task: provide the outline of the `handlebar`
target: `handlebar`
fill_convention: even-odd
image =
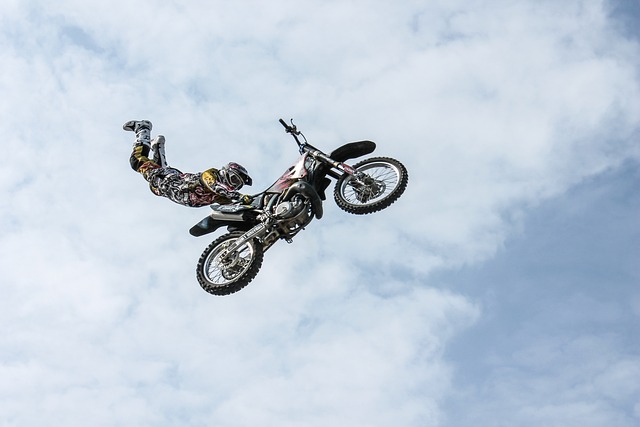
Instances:
[[[311,150],[309,149],[318,150],[308,142],[305,136],[301,131],[297,130],[297,126],[293,123],[293,119],[290,119],[291,125],[287,124],[281,117],[279,121],[285,129],[286,133],[291,134],[297,144],[299,148],[300,154],[302,154],[306,151]],[[299,136],[301,137],[302,141],[300,140]]]
[[[281,117],[279,120],[279,121],[283,126],[285,129],[287,133],[291,133],[295,135],[299,134],[296,127],[293,123],[293,119],[291,119],[291,126],[286,123]]]
[[[298,145],[301,149],[302,150],[303,148],[307,143],[306,137],[301,133],[303,132],[298,131],[296,126],[293,122],[293,119],[291,119],[291,125],[287,124],[281,117],[279,121],[283,126],[284,127],[286,132],[292,135],[294,139]],[[301,142],[298,137],[298,136],[302,136],[304,142]]]

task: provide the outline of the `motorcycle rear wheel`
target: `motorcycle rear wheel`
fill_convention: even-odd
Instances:
[[[254,239],[247,242],[233,253],[223,257],[224,251],[245,233],[240,231],[228,233],[217,238],[204,250],[197,264],[196,273],[199,284],[208,293],[219,296],[229,295],[242,289],[256,276],[262,264],[264,255],[261,243]]]
[[[394,203],[405,191],[408,181],[408,173],[406,168],[400,161],[387,157],[374,157],[362,161],[353,166],[359,174],[353,175],[344,174],[337,181],[334,191],[334,199],[338,206],[346,212],[354,214],[368,214],[382,210]]]

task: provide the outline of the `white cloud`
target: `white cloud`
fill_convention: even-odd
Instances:
[[[3,2],[0,15],[0,111],[3,154],[0,158],[0,266],[3,294],[0,318],[7,332],[0,341],[0,418],[12,425],[41,425],[44,420],[72,426],[90,418],[93,425],[210,425],[327,425],[443,425],[442,400],[451,393],[451,364],[442,353],[450,339],[480,317],[479,306],[468,296],[431,288],[428,274],[435,271],[488,259],[503,243],[528,208],[590,176],[638,156],[637,138],[639,113],[636,44],[618,36],[599,2],[492,2],[477,6],[461,2],[283,2],[212,2],[197,6],[155,1],[121,2]],[[219,300],[201,292],[192,269],[207,239],[192,239],[186,232],[207,210],[190,211],[153,196],[126,163],[132,138],[119,127],[131,118],[151,118],[155,131],[167,135],[169,160],[185,170],[199,170],[236,159],[254,171],[257,192],[279,174],[297,154],[275,119],[293,116],[311,142],[328,151],[349,140],[370,138],[378,142],[377,154],[397,157],[410,167],[409,190],[395,206],[374,216],[352,217],[328,205],[326,218],[310,226],[292,245],[272,249],[257,280],[237,295]],[[604,386],[630,370],[629,362],[620,361],[598,380]],[[595,406],[580,410],[596,419],[616,416]],[[544,420],[562,420],[552,407]]]

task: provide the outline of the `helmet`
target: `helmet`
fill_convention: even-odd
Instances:
[[[245,185],[252,186],[252,180],[247,171],[244,167],[236,163],[231,162],[224,166],[218,171],[219,181],[228,191],[237,191]]]

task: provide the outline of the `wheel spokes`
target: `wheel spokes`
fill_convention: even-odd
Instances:
[[[396,168],[386,164],[374,163],[364,167],[358,171],[362,176],[352,177],[344,182],[344,187],[342,192],[347,202],[355,205],[365,205],[373,203],[377,200],[386,197],[398,186],[399,182],[400,173]]]
[[[238,277],[247,271],[251,264],[254,254],[251,244],[246,244],[242,247],[237,249],[235,253],[227,255],[224,258],[220,255],[237,239],[230,239],[219,246],[210,254],[204,269],[208,280],[215,285],[225,285],[233,281]]]

